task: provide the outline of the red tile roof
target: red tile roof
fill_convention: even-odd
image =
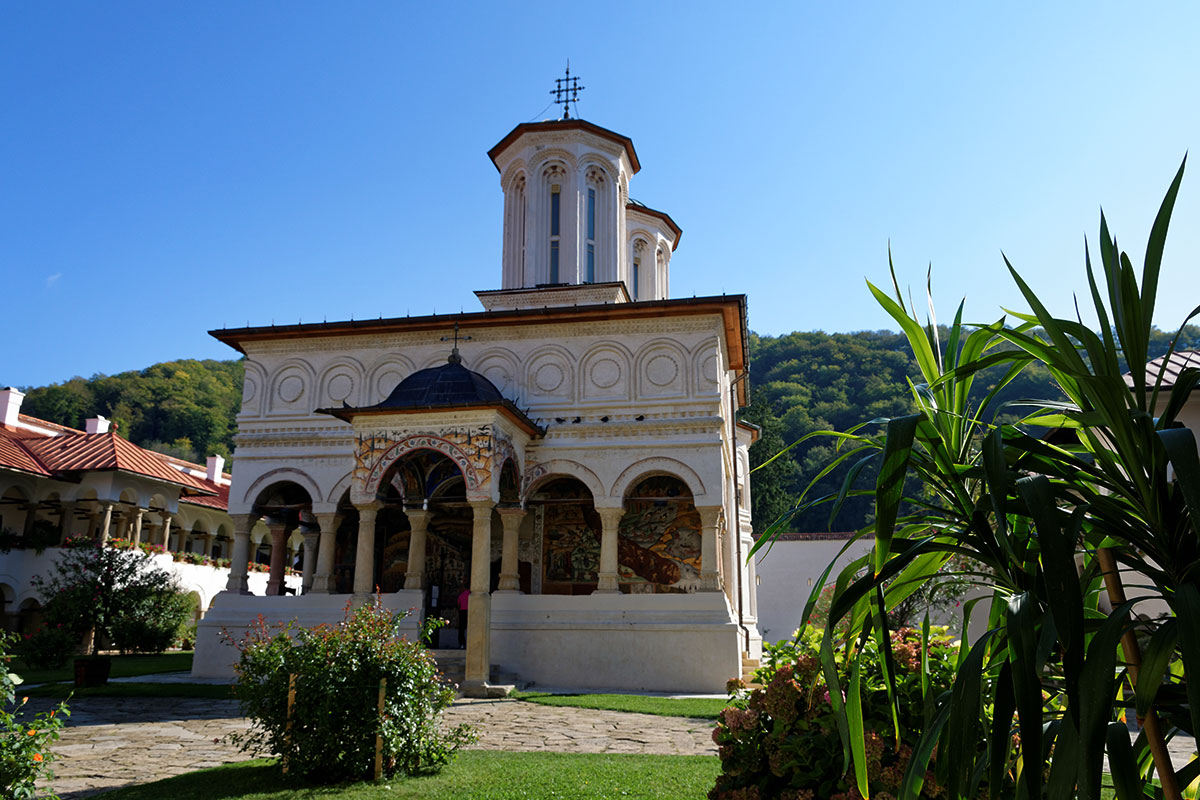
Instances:
[[[24,430],[0,425],[0,466],[36,475],[49,477],[53,474],[31,453],[25,445],[25,441],[31,437],[37,435]]]
[[[205,485],[211,490],[216,491],[217,495],[198,495],[181,497],[180,501],[194,505],[206,507],[224,511],[228,509],[229,483],[217,485],[204,481]]]
[[[1172,352],[1169,358],[1165,356],[1150,361],[1146,366],[1146,382],[1152,385],[1161,371],[1162,377],[1162,389],[1169,390],[1174,387],[1182,371],[1187,368],[1200,369],[1200,350],[1185,350]],[[1125,377],[1126,384],[1132,387],[1133,381],[1132,377],[1127,373]]]
[[[0,425],[0,467],[45,477],[70,478],[79,472],[117,470],[139,475],[179,486],[186,502],[219,509],[227,509],[228,487],[217,485],[173,465],[202,469],[195,465],[141,448],[111,432],[103,434],[89,434],[21,414],[21,422],[37,427],[60,431],[56,436],[17,427]]]
[[[26,439],[25,445],[47,469],[54,473],[115,470],[141,475],[204,493],[213,491],[203,481],[171,467],[157,454],[141,448],[111,432],[102,434],[74,433]]]

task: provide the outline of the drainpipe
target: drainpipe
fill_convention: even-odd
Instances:
[[[735,549],[738,573],[738,586],[737,603],[738,625],[743,634],[745,645],[745,652],[749,653],[751,634],[744,621],[744,590],[742,576],[743,561],[740,530],[741,514],[741,495],[738,479],[738,451],[736,422],[737,398],[737,384],[748,377],[748,371],[744,371],[731,380],[730,393],[731,398],[730,419],[732,475],[733,478],[734,520]]]

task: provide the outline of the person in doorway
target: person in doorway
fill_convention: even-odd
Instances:
[[[457,597],[457,605],[459,613],[458,626],[458,640],[460,649],[465,649],[468,614],[468,605],[470,592],[468,588],[464,587]]]

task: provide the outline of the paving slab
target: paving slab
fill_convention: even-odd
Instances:
[[[199,699],[90,697],[71,700],[71,717],[53,751],[57,754],[53,767],[57,777],[49,784],[64,800],[75,800],[127,785],[141,784],[192,771],[253,758],[260,754],[244,752],[227,740],[230,734],[248,731],[250,722],[240,716],[237,701]],[[600,710],[545,706],[513,700],[459,698],[444,716],[447,724],[469,723],[482,734],[476,749],[531,752],[536,751],[592,753],[715,754],[711,720],[670,717]],[[53,707],[57,701],[33,697],[27,706],[31,713]]]

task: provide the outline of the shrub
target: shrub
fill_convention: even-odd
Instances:
[[[710,800],[748,800],[774,798],[785,800],[857,800],[861,797],[844,767],[842,742],[820,663],[821,630],[808,624],[794,640],[764,647],[764,665],[754,675],[762,687],[746,692],[737,680],[731,683],[731,704],[722,713],[713,734],[723,770],[709,796]],[[897,794],[914,745],[924,728],[926,708],[953,683],[957,651],[941,628],[934,628],[925,649],[921,632],[908,627],[892,632],[891,644],[897,667],[895,678],[901,740],[897,747],[885,680],[872,651],[875,640],[868,641],[858,662],[861,671],[862,703],[866,743],[865,753],[872,797]],[[845,682],[851,670],[843,648],[835,651],[835,663]],[[921,798],[938,797],[940,790],[932,775],[928,775]],[[922,689],[922,661],[927,651],[928,686]]]
[[[7,670],[7,650],[11,643],[10,635],[0,631],[0,782],[5,800],[27,800],[38,796],[52,800],[57,800],[57,794],[35,794],[35,782],[54,777],[49,767],[53,757],[48,745],[58,739],[64,717],[69,715],[66,704],[62,703],[55,709],[24,720],[23,707],[28,698],[23,698],[21,704],[14,705],[16,687],[22,679]]]
[[[17,647],[17,652],[26,665],[34,669],[57,669],[62,667],[80,646],[80,635],[60,624],[44,626],[31,634],[27,634]]]
[[[440,713],[454,701],[454,686],[443,681],[431,655],[422,644],[397,636],[398,621],[403,617],[387,610],[377,601],[354,610],[338,625],[307,629],[291,625],[269,629],[261,617],[241,641],[233,642],[240,652],[235,692],[253,725],[250,733],[236,738],[246,749],[263,748],[279,756],[290,770],[313,782],[327,783],[368,778],[373,772],[376,736],[382,736],[383,774],[433,772],[452,760],[458,748],[475,740],[475,735],[466,724],[444,731]],[[289,675],[296,675],[294,708],[289,728],[287,710]],[[386,697],[382,716],[377,710],[380,679],[386,680]],[[433,630],[431,625],[422,632],[423,637]]]
[[[110,628],[113,645],[124,652],[161,653],[176,643],[192,615],[194,603],[189,594],[173,589],[146,593],[134,603],[120,610]]]

